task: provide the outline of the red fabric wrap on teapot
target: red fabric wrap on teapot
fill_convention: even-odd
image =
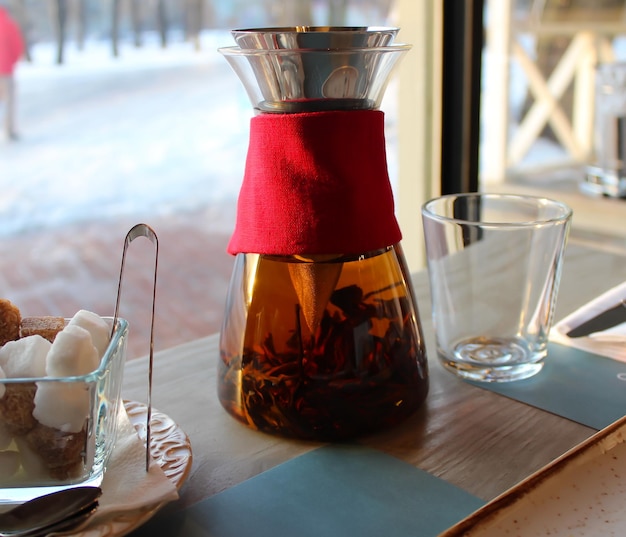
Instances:
[[[253,253],[283,255],[300,254],[358,254],[390,246],[400,241],[401,233],[395,217],[393,197],[388,175],[384,135],[384,115],[382,111],[365,110],[361,111],[335,111],[289,114],[261,114],[251,119],[250,138],[243,184],[239,195],[236,226],[228,247],[228,253]]]

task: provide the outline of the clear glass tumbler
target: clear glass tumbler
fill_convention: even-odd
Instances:
[[[572,213],[571,209],[563,203],[543,198],[527,196],[473,193],[448,195],[427,202],[422,209],[432,302],[432,312],[436,335],[438,357],[446,368],[464,378],[481,381],[511,381],[529,377],[541,371],[546,353],[561,271],[563,253]]]

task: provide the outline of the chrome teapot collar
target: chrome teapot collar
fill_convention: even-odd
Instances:
[[[243,83],[254,108],[261,112],[290,113],[310,111],[379,109],[392,70],[398,61],[411,47],[403,43],[376,47],[356,47],[337,49],[243,49],[237,46],[220,48],[219,52],[225,56]]]

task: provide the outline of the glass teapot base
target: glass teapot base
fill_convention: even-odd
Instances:
[[[390,428],[400,424],[413,414],[421,405],[427,394],[427,390],[420,386],[412,395],[412,401],[402,401],[402,406],[392,408],[392,404],[384,405],[378,405],[372,408],[364,407],[352,408],[344,406],[344,400],[339,397],[335,397],[333,402],[340,408],[326,407],[335,417],[331,419],[323,419],[324,409],[315,409],[320,417],[320,422],[313,423],[309,420],[300,418],[287,421],[280,419],[272,423],[268,416],[259,416],[259,420],[252,416],[243,415],[237,408],[224,406],[228,413],[243,424],[253,429],[266,433],[294,439],[321,441],[343,441]]]
[[[416,411],[428,393],[428,377],[425,350],[419,326],[419,318],[406,277],[403,259],[396,246],[351,259],[339,258],[314,266],[301,258],[261,256],[253,254],[239,254],[236,260],[221,338],[218,377],[218,392],[221,404],[234,417],[254,429],[287,437],[322,441],[343,440],[397,425]],[[311,275],[320,274],[330,287],[326,296],[323,287],[310,284],[305,289],[315,289],[316,300],[311,301],[302,291],[300,278],[310,283]]]

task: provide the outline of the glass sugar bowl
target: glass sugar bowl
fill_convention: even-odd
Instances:
[[[0,504],[20,503],[45,494],[76,485],[100,486],[116,439],[118,414],[121,404],[121,391],[128,334],[128,322],[119,318],[96,368],[84,374],[53,376],[47,375],[15,377],[10,375],[11,366],[6,366],[0,381]],[[45,346],[44,337],[31,342],[31,348]],[[114,319],[104,317],[109,336]],[[71,319],[65,319],[63,324],[68,325]]]

